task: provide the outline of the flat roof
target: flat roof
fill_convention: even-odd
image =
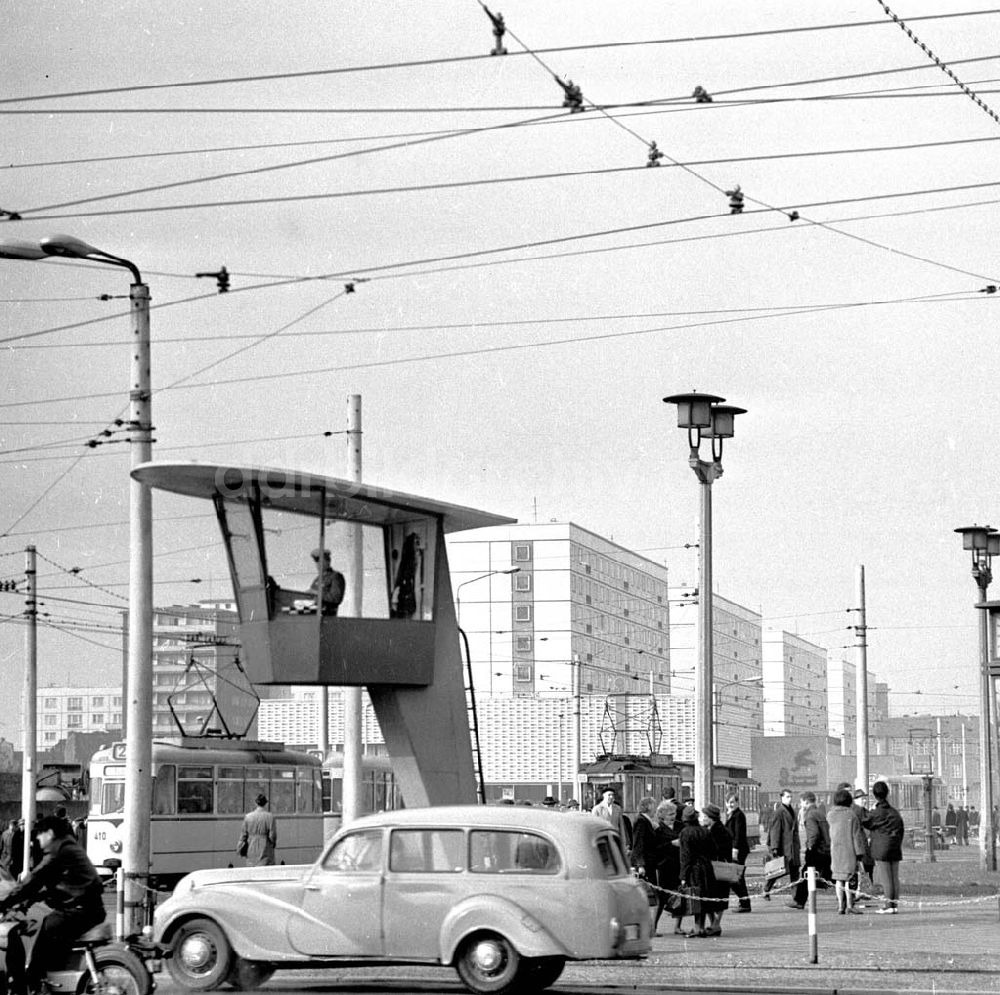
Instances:
[[[131,473],[135,479],[154,488],[195,498],[210,499],[218,495],[228,501],[244,501],[259,493],[265,507],[319,517],[317,497],[325,491],[325,513],[327,517],[380,525],[404,523],[419,517],[441,517],[446,533],[514,523],[516,519],[367,484],[295,470],[255,466],[241,466],[187,462],[179,463],[149,462],[136,467]]]

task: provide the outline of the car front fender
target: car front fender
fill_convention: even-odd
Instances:
[[[462,901],[451,909],[443,922],[440,935],[440,948],[441,964],[451,964],[462,941],[473,933],[485,931],[499,933],[506,937],[523,957],[567,956],[567,951],[535,916],[516,903],[493,896],[477,896]]]

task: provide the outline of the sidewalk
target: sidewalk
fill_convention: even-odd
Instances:
[[[986,875],[979,870],[977,853],[945,851],[934,865],[910,857],[901,865],[902,895],[898,915],[875,915],[876,900],[859,916],[838,916],[835,892],[830,889],[817,892],[818,964],[811,964],[807,912],[788,908],[789,887],[773,891],[770,903],[760,900],[761,884],[753,866],[748,880],[754,912],[746,915],[726,911],[721,938],[690,939],[672,934],[673,920],[661,919],[662,936],[653,939],[653,951],[647,961],[610,968],[615,983],[640,985],[665,984],[702,990],[743,992],[767,987],[803,991],[912,991],[1000,993],[1000,875]],[[566,982],[594,982],[594,969],[569,964],[563,976]]]

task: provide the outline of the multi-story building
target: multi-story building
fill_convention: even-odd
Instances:
[[[570,692],[579,684],[581,693],[601,695],[638,691],[670,692],[669,612],[666,567],[570,522],[492,527],[448,536],[448,553],[459,624],[467,635],[477,695],[534,695],[540,692]]]
[[[38,688],[36,749],[49,750],[72,733],[106,732],[120,734],[123,724],[123,701],[121,686],[47,686]]]
[[[844,659],[842,655],[829,657],[827,668],[828,702],[828,735],[841,740],[843,755],[857,755],[857,666]],[[888,685],[877,681],[876,675],[869,671],[867,677],[867,712],[870,736],[871,724],[887,717],[888,703]]]
[[[776,629],[765,629],[762,638],[762,664],[764,691],[763,714],[764,736],[774,736],[827,734],[828,720],[827,677],[827,650],[794,634]]]
[[[165,736],[180,734],[196,735],[210,729],[257,738],[256,721],[257,696],[238,663],[237,617],[233,603],[211,601],[188,606],[176,605],[154,609],[153,640],[153,735]]]

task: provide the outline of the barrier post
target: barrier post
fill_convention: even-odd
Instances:
[[[122,867],[116,869],[116,908],[115,937],[118,942],[122,942],[125,937],[125,900],[124,871]]]
[[[807,912],[810,947],[810,963],[814,964],[818,963],[817,909],[816,884],[816,867],[807,867]]]

